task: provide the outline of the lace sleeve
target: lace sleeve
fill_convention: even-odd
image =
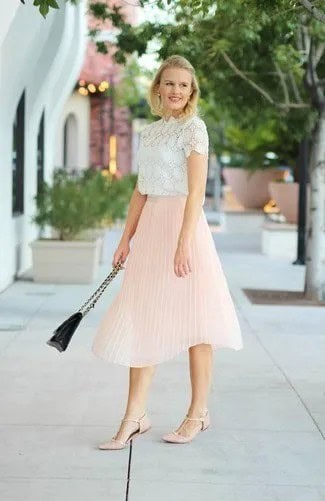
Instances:
[[[197,117],[184,132],[185,137],[184,144],[185,156],[188,157],[193,150],[201,154],[208,155],[209,145],[209,140],[206,126],[203,120]]]

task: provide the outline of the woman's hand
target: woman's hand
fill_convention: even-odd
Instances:
[[[112,266],[115,267],[120,260],[123,264],[124,263],[128,255],[130,250],[129,241],[127,238],[122,238],[114,254],[113,259]],[[121,265],[121,269],[125,269],[125,267]]]
[[[191,263],[192,259],[191,260],[190,242],[184,242],[178,244],[174,259],[174,271],[177,277],[184,277],[192,271],[191,267]]]

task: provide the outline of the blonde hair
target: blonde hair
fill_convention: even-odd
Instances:
[[[157,88],[160,83],[163,71],[169,68],[180,68],[189,71],[192,77],[192,93],[180,116],[185,118],[197,114],[197,105],[200,94],[200,91],[194,68],[186,58],[178,55],[171,55],[161,64],[150,86],[148,94],[148,101],[152,114],[162,117],[164,111],[161,104],[161,99],[157,93]]]

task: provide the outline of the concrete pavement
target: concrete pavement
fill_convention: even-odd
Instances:
[[[133,442],[129,491],[129,501],[247,501],[316,501],[325,500],[325,328],[325,308],[251,305],[241,288],[300,289],[303,284],[303,267],[293,265],[285,260],[271,260],[260,254],[260,230],[253,231],[250,224],[250,231],[212,233],[237,309],[244,336],[244,349],[238,352],[223,349],[215,353],[213,382],[210,397],[211,427],[191,443],[178,446],[161,442],[161,434],[177,427],[185,415],[190,395],[187,352],[157,367],[149,398],[148,411],[154,428]],[[29,280],[17,282],[0,295],[0,385],[1,389],[0,432],[0,501],[85,501],[91,498],[97,501],[125,501],[129,453],[129,448],[119,451],[98,451],[97,444],[113,435],[123,414],[127,395],[128,371],[125,367],[110,365],[95,357],[90,350],[94,332],[101,316],[117,292],[121,278],[117,277],[77,330],[67,351],[61,354],[45,344],[54,329],[83,303],[110,270],[111,256],[121,231],[117,229],[109,233],[105,245],[106,264],[102,264],[96,285],[58,285],[36,284]]]

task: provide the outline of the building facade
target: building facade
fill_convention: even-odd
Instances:
[[[0,233],[0,292],[31,266],[31,251],[29,243],[37,238],[39,233],[38,228],[31,221],[35,211],[35,198],[42,180],[50,181],[56,160],[57,142],[57,131],[64,106],[74,87],[80,71],[86,46],[86,0],[80,0],[76,7],[61,0],[59,10],[52,9],[45,20],[31,3],[23,5],[18,2],[6,2],[6,6],[1,8],[0,33],[0,178],[0,212],[1,216]],[[68,125],[73,132],[74,125],[72,121]]]
[[[116,64],[113,57],[115,51],[114,40],[116,29],[109,19],[101,23],[89,14],[87,20],[89,29],[99,29],[99,41],[110,42],[107,54],[99,53],[93,40],[88,40],[84,61],[73,93],[67,102],[61,115],[58,130],[56,158],[55,165],[75,169],[81,169],[87,167],[102,169],[118,170],[119,176],[132,172],[134,134],[131,115],[127,106],[120,106],[114,96],[123,76],[123,66]],[[133,25],[137,22],[137,6],[123,1],[113,0],[106,0],[108,6],[119,6],[126,21]]]

